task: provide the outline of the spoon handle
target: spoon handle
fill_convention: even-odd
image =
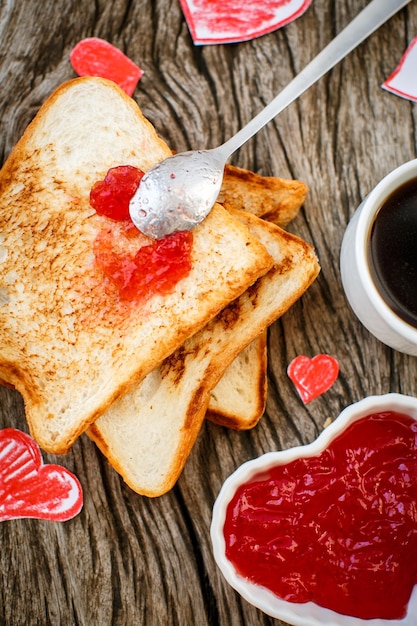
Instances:
[[[217,149],[227,158],[249,139],[325,74],[392,16],[408,4],[411,0],[373,0],[308,64],[259,114],[258,114],[245,126]]]

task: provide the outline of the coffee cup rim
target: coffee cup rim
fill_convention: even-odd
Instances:
[[[417,158],[401,165],[389,173],[377,184],[363,201],[358,219],[356,235],[354,242],[355,254],[358,266],[362,268],[362,277],[363,285],[373,305],[381,317],[386,320],[393,330],[411,342],[417,345],[417,329],[397,315],[389,306],[379,292],[372,277],[369,262],[368,247],[370,232],[378,211],[393,192],[403,184],[417,177]]]

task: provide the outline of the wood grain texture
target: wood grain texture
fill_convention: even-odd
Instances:
[[[58,459],[44,454],[45,462],[59,462],[78,475],[85,493],[84,509],[74,520],[61,524],[26,519],[0,523],[0,623],[9,626],[37,625],[82,626],[261,626],[281,624],[246,603],[225,583],[213,560],[209,532],[212,505],[225,478],[244,461],[268,451],[309,442],[320,433],[327,418],[335,418],[343,407],[368,395],[394,391],[417,395],[417,360],[384,347],[361,326],[346,303],[340,280],[339,255],[344,228],[359,202],[388,171],[417,155],[417,106],[379,88],[393,70],[409,42],[417,33],[417,3],[412,2],[233,156],[234,163],[266,175],[300,178],[311,188],[305,206],[288,228],[314,244],[323,269],[318,279],[298,303],[269,330],[269,390],[266,414],[252,432],[233,432],[207,422],[178,483],[169,494],[151,501],[129,491],[88,438],[82,437],[66,457]],[[194,47],[177,0],[122,0],[81,3],[74,0],[41,1],[3,0],[0,4],[0,161],[4,160],[43,101],[60,83],[74,76],[68,57],[72,48],[82,37],[99,36],[115,44],[145,70],[134,96],[143,111],[174,150],[215,146],[230,136],[264,106],[366,4],[366,0],[314,0],[305,15],[275,33],[242,44]],[[324,352],[336,356],[340,365],[340,378],[326,394],[304,407],[285,372],[288,364],[297,354],[313,355]],[[0,387],[0,428],[11,426],[27,431],[22,402],[18,393]]]

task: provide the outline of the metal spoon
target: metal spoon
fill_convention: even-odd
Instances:
[[[130,203],[130,215],[137,228],[150,237],[157,239],[179,230],[191,230],[203,220],[210,211],[218,196],[222,183],[225,164],[230,156],[272,119],[305,91],[399,10],[408,4],[411,0],[372,0],[290,83],[256,116],[234,136],[217,148],[179,153],[161,162],[144,176],[138,189]]]

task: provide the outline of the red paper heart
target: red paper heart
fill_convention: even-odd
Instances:
[[[243,3],[239,0],[179,0],[193,39],[194,44],[205,44],[228,43],[244,41],[266,34],[283,26],[300,16],[309,6],[312,0],[267,0]]]
[[[39,448],[34,440],[23,432],[11,428],[7,428],[0,431],[0,521],[21,518],[29,518],[44,519],[54,521],[65,521],[73,517],[80,512],[83,504],[83,496],[81,486],[77,478],[65,468],[57,465],[44,465]]]
[[[131,97],[143,72],[139,67],[118,49],[106,41],[98,38],[88,38],[81,41],[75,46],[70,55],[70,61],[76,73],[80,76],[95,76],[108,79],[116,83]]]
[[[328,355],[320,354],[311,359],[306,356],[298,356],[289,365],[287,371],[288,376],[294,384],[304,404],[308,403],[322,394],[330,388],[337,379],[339,372],[339,366],[336,359]]]

